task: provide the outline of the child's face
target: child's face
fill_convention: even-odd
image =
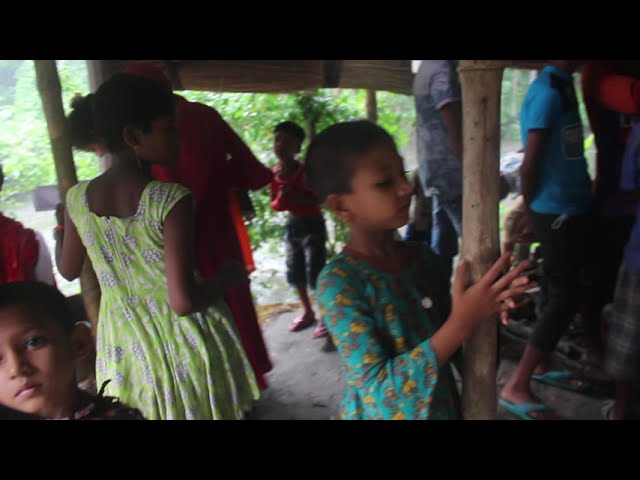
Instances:
[[[277,131],[274,136],[274,152],[280,161],[284,161],[293,159],[300,149],[300,143],[298,139],[284,131]]]
[[[177,162],[180,151],[179,137],[174,118],[168,115],[157,118],[151,123],[151,131],[146,133],[139,131],[139,142],[138,153],[141,158],[152,164],[173,165]]]
[[[77,393],[74,365],[75,357],[70,336],[55,319],[49,318],[36,309],[16,306],[0,309],[0,403],[19,411],[47,418],[59,418],[69,414]]]
[[[351,225],[373,230],[391,230],[407,224],[413,188],[405,175],[403,161],[393,144],[381,144],[374,147],[358,159],[356,168],[351,184],[351,193],[343,195],[344,219]]]

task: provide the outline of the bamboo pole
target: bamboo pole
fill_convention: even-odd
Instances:
[[[499,163],[500,141],[500,99],[503,64],[497,61],[461,60],[459,66],[463,104],[463,220],[462,255],[470,262],[472,279],[476,282],[500,255],[499,232]],[[490,321],[483,325],[464,346],[463,401],[463,414],[465,419],[494,419],[497,411],[496,385],[497,341],[497,321]]]
[[[376,91],[369,89],[367,91],[366,105],[367,115],[367,119],[372,122],[377,123],[378,116],[377,111],[377,104]]]
[[[77,178],[71,145],[71,141],[67,126],[62,100],[62,92],[55,60],[34,60],[38,90],[40,95],[47,124],[55,165],[61,199],[65,200],[68,189],[77,183]],[[98,315],[100,299],[100,290],[98,282],[88,257],[80,275],[81,289],[86,311],[92,326],[92,330],[95,334],[98,322]]]

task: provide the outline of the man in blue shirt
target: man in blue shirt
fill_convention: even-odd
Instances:
[[[515,372],[502,391],[500,404],[512,413],[524,419],[556,418],[551,409],[534,397],[530,388],[531,379],[576,391],[582,386],[568,371],[556,372],[550,371],[549,356],[568,327],[578,309],[580,285],[579,278],[584,262],[584,237],[587,225],[586,214],[591,202],[591,185],[584,153],[582,125],[572,75],[581,62],[569,60],[552,60],[530,86],[521,108],[521,129],[525,154],[521,171],[522,193],[531,218],[536,236],[541,243],[543,259],[543,273],[538,322]]]

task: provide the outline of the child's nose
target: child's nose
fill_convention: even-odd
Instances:
[[[413,193],[414,188],[412,184],[404,177],[403,176],[399,183],[399,194],[402,196],[411,196],[414,192]]]
[[[5,354],[5,360],[8,373],[10,378],[14,378],[24,374],[26,370],[28,370],[27,364],[20,354],[16,352],[9,352]]]

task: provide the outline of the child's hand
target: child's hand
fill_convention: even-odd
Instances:
[[[500,258],[479,281],[467,288],[468,264],[465,260],[461,260],[456,269],[452,295],[453,304],[452,313],[462,324],[467,325],[474,330],[481,323],[493,317],[499,313],[517,307],[513,297],[520,295],[533,286],[529,279],[520,275],[529,265],[529,261],[523,261],[514,269],[503,275],[501,274],[508,269],[513,261],[510,253],[505,253]]]

